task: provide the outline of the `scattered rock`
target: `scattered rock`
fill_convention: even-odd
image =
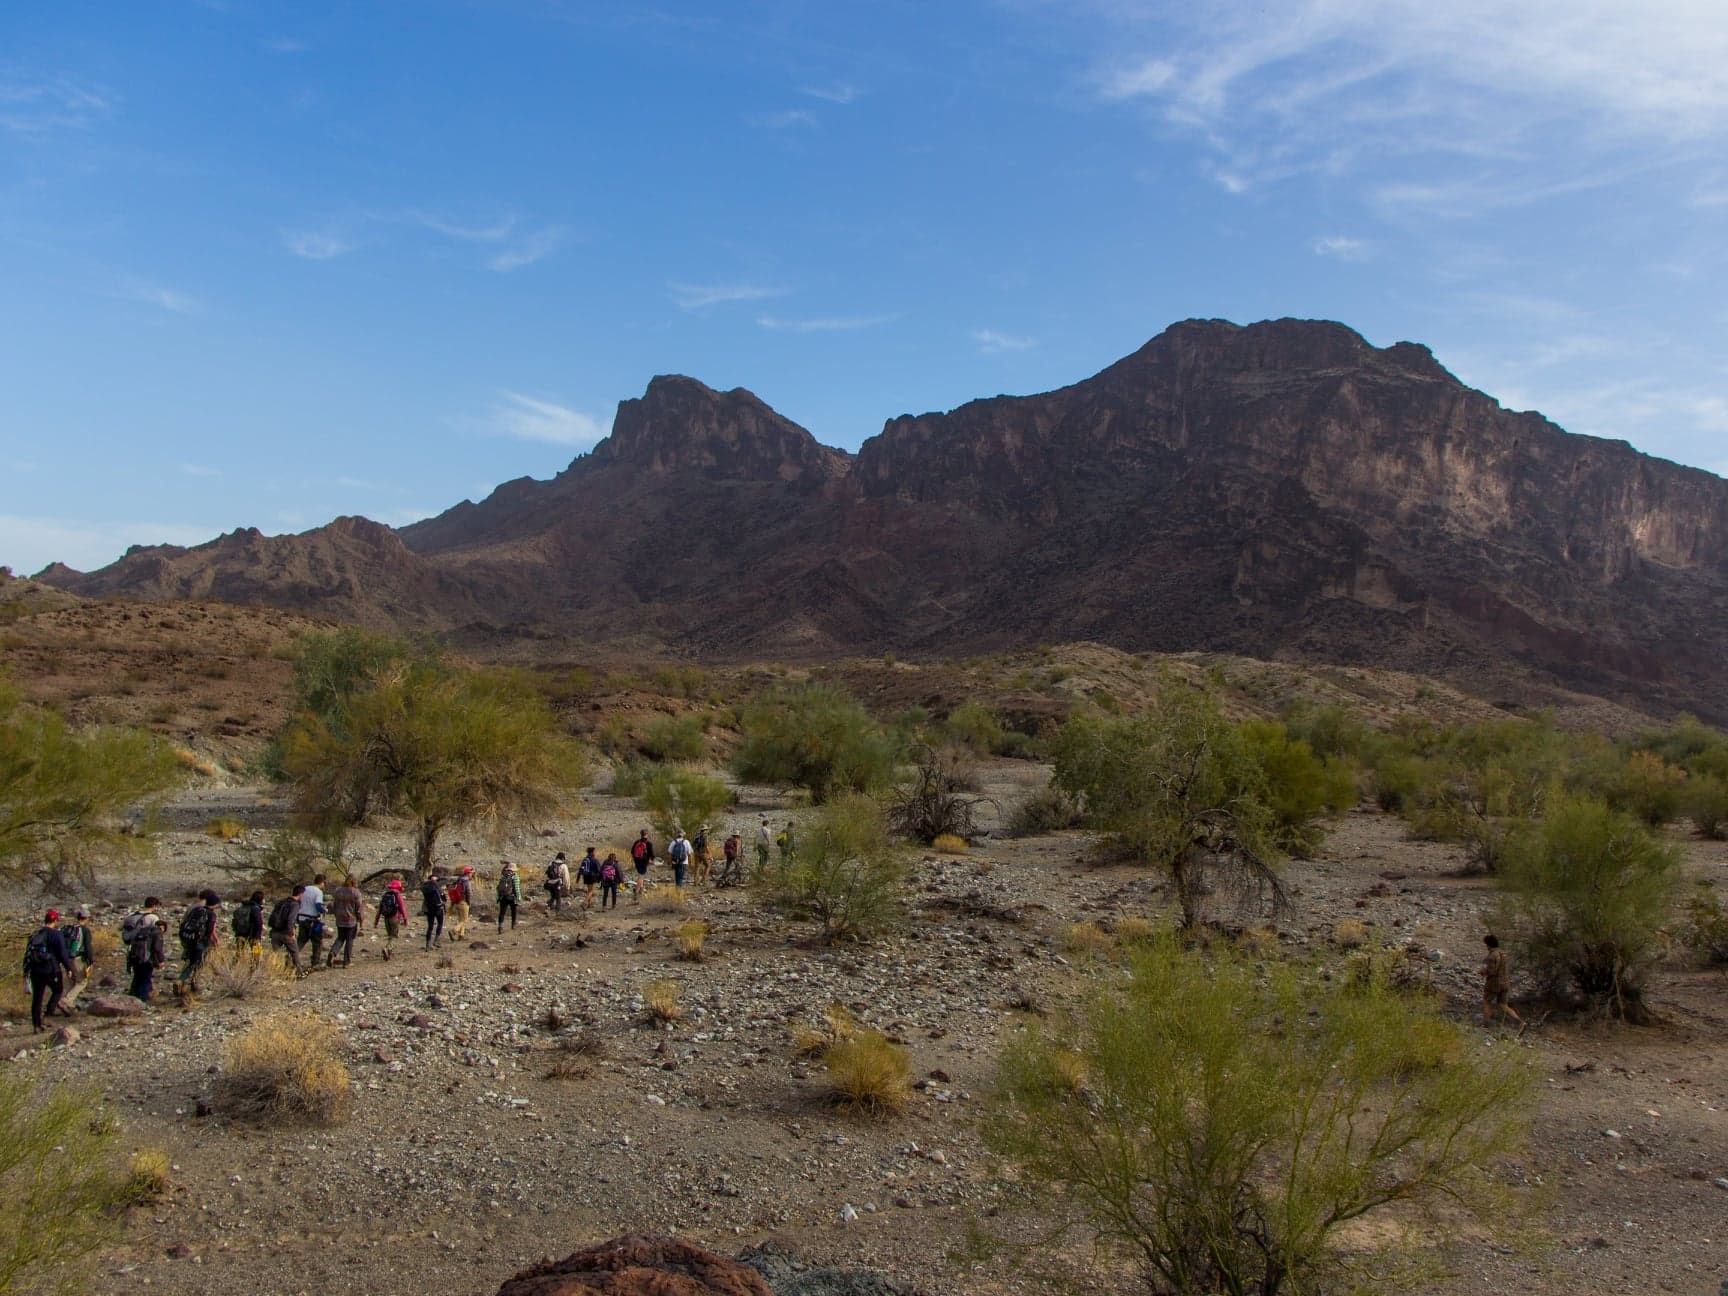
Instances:
[[[106,1018],[131,1018],[143,1015],[146,1010],[142,1002],[130,996],[96,996],[85,1005],[86,1012],[91,1016]]]
[[[51,1038],[50,1043],[53,1047],[62,1048],[75,1045],[81,1040],[81,1032],[74,1026],[62,1026],[56,1030]]]
[[[501,1286],[497,1296],[776,1296],[756,1270],[743,1263],[672,1238],[625,1236],[579,1251],[561,1260],[545,1262],[517,1274]]]

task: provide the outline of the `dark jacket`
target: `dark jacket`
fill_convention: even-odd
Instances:
[[[76,973],[76,966],[68,950],[64,934],[58,929],[44,926],[36,931],[27,942],[25,972],[30,973],[46,973],[63,968],[69,972]],[[31,961],[32,949],[39,949],[41,953],[40,961]]]
[[[421,891],[423,903],[422,916],[443,915],[447,909],[444,887],[437,878],[429,878],[422,886]]]
[[[257,941],[263,939],[266,934],[266,927],[263,901],[255,902],[248,900],[239,905],[231,921],[231,928],[237,938]]]
[[[166,961],[164,926],[159,915],[151,914],[144,928],[145,935],[132,943],[128,950],[128,966],[135,966],[146,963],[153,967],[161,967]]]
[[[579,866],[578,875],[584,883],[593,883],[598,881],[601,864],[595,853],[591,851],[584,856]]]

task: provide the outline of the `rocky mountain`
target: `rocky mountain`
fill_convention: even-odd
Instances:
[[[240,531],[195,548],[140,548],[94,574],[51,569],[41,579],[81,594],[220,598],[473,637],[542,634],[717,657],[814,655],[883,650],[951,655],[1084,637],[1134,649],[1212,648],[1275,657],[1374,663],[1475,681],[1547,680],[1656,707],[1728,717],[1728,481],[1637,453],[1624,443],[1570,435],[1535,413],[1516,413],[1457,381],[1419,344],[1376,348],[1337,323],[1283,320],[1242,327],[1216,320],[1179,323],[1096,376],[1049,394],[976,400],[951,412],[894,418],[854,456],[827,447],[746,391],[716,392],[689,378],[661,377],[620,407],[611,436],[550,481],[521,479],[399,532],[352,517],[295,537]]]

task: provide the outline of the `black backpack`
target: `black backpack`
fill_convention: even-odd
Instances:
[[[256,940],[261,936],[262,918],[261,907],[248,903],[237,908],[231,921],[231,929],[238,940]]]
[[[24,954],[23,966],[25,973],[46,971],[53,967],[56,961],[48,949],[47,936],[49,929],[44,927],[38,929],[29,937]]]
[[[182,919],[179,928],[179,937],[183,941],[195,944],[202,944],[209,938],[213,924],[213,918],[207,905],[199,904],[190,909]]]
[[[278,901],[272,908],[268,923],[271,933],[286,934],[293,928],[300,902],[290,895]]]
[[[379,914],[385,918],[403,918],[405,914],[401,892],[392,889],[385,892],[379,904]]]

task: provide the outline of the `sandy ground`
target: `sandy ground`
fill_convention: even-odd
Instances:
[[[370,931],[352,968],[321,971],[269,1003],[207,1000],[188,1013],[163,1003],[141,1023],[76,1022],[84,1037],[69,1049],[32,1049],[12,1064],[45,1081],[93,1084],[121,1115],[128,1145],[167,1147],[177,1167],[168,1199],[136,1213],[126,1241],[91,1267],[96,1291],[233,1292],[489,1293],[522,1264],[631,1229],[670,1230],[728,1252],[773,1235],[814,1257],[875,1267],[938,1294],[1053,1290],[997,1261],[976,1266],[950,1257],[969,1219],[983,1215],[1013,1234],[1016,1205],[995,1183],[974,1129],[1000,1040],[1025,1019],[1010,1006],[1026,994],[1053,1011],[1077,1001],[1083,982],[1060,943],[1067,923],[1164,911],[1164,898],[1142,869],[1090,866],[1084,833],[991,843],[916,866],[906,930],[873,946],[823,951],[737,890],[696,894],[690,910],[712,924],[708,963],[675,962],[665,930],[682,919],[637,906],[552,917],[536,902],[502,938],[486,923],[432,955],[412,945],[387,962]],[[1434,1290],[1461,1293],[1714,1293],[1728,1267],[1728,1143],[1728,978],[1676,964],[1661,975],[1657,997],[1667,1024],[1646,1030],[1545,1022],[1522,1039],[1491,1031],[1491,1047],[1520,1049],[1537,1070],[1543,1095],[1529,1148],[1506,1173],[1545,1192],[1536,1241],[1515,1251],[1452,1240],[1457,1275]],[[1474,1014],[1478,942],[1492,894],[1485,883],[1457,878],[1450,848],[1407,841],[1396,821],[1363,812],[1343,819],[1318,860],[1290,865],[1297,910],[1280,928],[1287,946],[1325,949],[1340,916],[1368,920],[1377,935],[1440,951],[1431,974],[1460,1020]],[[335,1129],[255,1126],[200,1114],[226,1039],[261,1014],[283,1006],[310,1006],[340,1022],[352,1070],[358,1114]],[[921,1086],[904,1118],[879,1122],[837,1114],[824,1100],[821,1066],[794,1056],[789,1028],[837,1000],[908,1045]],[[111,883],[100,897],[121,907],[153,889],[176,902],[207,881],[224,848],[200,831],[210,817],[233,815],[261,835],[281,814],[254,788],[230,788],[183,797],[158,861]],[[500,845],[455,834],[444,859],[494,876],[502,857],[519,861],[531,895],[551,850],[626,843],[641,823],[629,804],[596,794],[580,817]],[[547,1079],[559,1045],[541,1023],[550,1006],[605,1040],[580,1078]],[[1068,1292],[1121,1292],[1128,1281],[1080,1253],[1050,1257]],[[669,976],[681,982],[687,1017],[671,1029],[644,1024],[640,996],[647,981]],[[360,872],[408,860],[405,833],[359,833],[354,852]],[[1007,805],[1043,777],[1039,767],[1005,762],[991,768],[992,791]],[[728,823],[752,830],[759,812],[787,815],[774,794],[750,788]],[[1693,869],[1728,885],[1724,847],[1688,843]],[[0,1035],[1,1046],[29,1031],[14,1021]]]

